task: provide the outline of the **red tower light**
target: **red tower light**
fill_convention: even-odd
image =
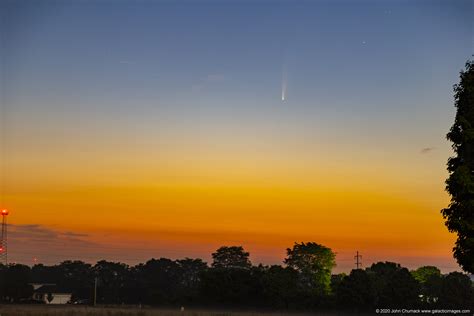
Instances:
[[[7,216],[9,213],[10,212],[6,209],[4,209],[1,211],[1,215],[3,216]]]

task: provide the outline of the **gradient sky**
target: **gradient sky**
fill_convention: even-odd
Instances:
[[[450,255],[455,237],[447,232],[439,211],[449,203],[449,196],[444,192],[445,164],[452,152],[445,136],[454,118],[452,85],[458,81],[459,72],[474,51],[473,1],[200,1],[2,1],[0,5],[1,111],[1,148],[2,170],[1,206],[10,209],[10,257],[12,261],[54,263],[67,259],[80,259],[92,262],[104,258],[133,264],[154,257],[208,257],[218,246],[240,244],[250,251],[253,263],[281,263],[286,249],[296,241],[316,241],[337,251],[338,272],[351,269],[355,250],[362,252],[364,265],[380,260],[393,260],[409,267],[432,264],[446,271],[460,269]],[[283,78],[287,87],[285,102],[281,100]]]

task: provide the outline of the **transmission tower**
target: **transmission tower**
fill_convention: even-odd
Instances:
[[[9,213],[8,210],[5,209],[1,211],[2,221],[1,231],[0,242],[0,263],[6,265],[8,264],[7,233],[7,217]]]
[[[361,257],[363,256],[359,255],[359,251],[357,251],[356,254],[356,256],[354,256],[355,261],[356,259],[355,265],[356,263],[356,269],[358,269],[362,266],[362,262],[360,260],[363,258]]]

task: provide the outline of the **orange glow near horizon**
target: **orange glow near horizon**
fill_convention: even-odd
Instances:
[[[139,244],[158,245],[174,252],[177,257],[195,255],[205,257],[219,245],[242,244],[263,261],[280,262],[286,248],[298,241],[314,241],[327,245],[339,253],[350,254],[354,249],[362,250],[369,256],[380,258],[415,257],[425,258],[438,257],[449,259],[454,237],[446,231],[439,210],[449,202],[441,181],[434,187],[430,185],[433,175],[418,168],[419,178],[405,179],[397,166],[398,158],[387,159],[381,167],[375,162],[371,165],[360,165],[355,169],[347,167],[344,158],[337,163],[322,160],[320,164],[311,164],[303,159],[291,161],[288,156],[264,161],[248,153],[238,159],[234,156],[231,160],[216,156],[212,159],[193,159],[182,165],[174,160],[156,163],[159,168],[151,168],[151,161],[145,160],[139,165],[122,165],[121,169],[113,159],[107,167],[90,165],[78,167],[79,161],[75,162],[76,169],[64,174],[61,164],[55,166],[57,173],[47,174],[46,169],[36,171],[34,178],[30,176],[10,178],[6,197],[10,208],[15,210],[14,224],[39,224],[59,230],[85,233],[89,241],[100,243],[121,244],[131,253]],[[441,172],[436,177],[441,178],[445,175]]]

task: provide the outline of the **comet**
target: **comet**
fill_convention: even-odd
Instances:
[[[287,87],[287,78],[286,71],[285,67],[283,67],[282,76],[282,80],[281,95],[281,99],[282,101],[286,101]]]

